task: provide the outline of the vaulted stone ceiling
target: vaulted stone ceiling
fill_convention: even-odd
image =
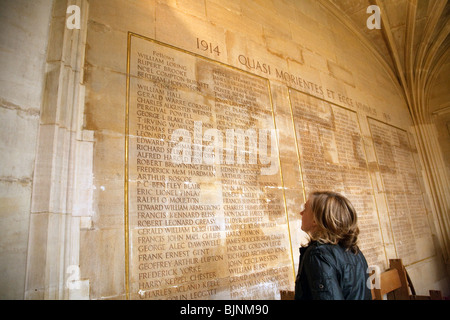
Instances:
[[[437,77],[445,64],[450,62],[450,1],[444,0],[319,0],[323,5],[353,31],[361,40],[378,58],[401,88],[407,101],[409,108],[429,115],[428,107],[426,103],[427,95],[433,84],[433,80]],[[381,29],[368,29],[366,23],[371,14],[366,12],[370,4],[379,6],[381,13]]]

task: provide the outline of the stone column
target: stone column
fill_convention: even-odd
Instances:
[[[67,1],[54,1],[50,29],[46,68],[46,76],[41,113],[33,184],[25,288],[25,299],[76,299],[89,298],[89,280],[80,280],[79,257],[80,226],[89,222],[92,211],[92,164],[93,138],[91,133],[83,130],[84,98],[83,73],[88,14],[88,0],[69,0]]]

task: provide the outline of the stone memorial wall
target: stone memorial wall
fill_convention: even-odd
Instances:
[[[39,41],[33,48],[13,43],[24,52],[17,60],[30,62],[28,52],[39,51],[39,67],[33,70],[36,93],[24,98],[14,81],[1,96],[8,138],[16,120],[30,131],[17,144],[15,158],[8,163],[13,175],[1,180],[8,210],[14,213],[19,202],[11,193],[21,194],[20,215],[9,214],[2,230],[7,235],[1,244],[9,250],[6,260],[21,268],[7,268],[5,287],[17,289],[10,294],[32,299],[133,299],[137,300],[176,299],[280,299],[280,290],[294,290],[300,247],[309,241],[301,229],[300,208],[312,191],[337,191],[348,197],[357,209],[360,232],[359,245],[370,265],[385,270],[391,258],[402,258],[418,292],[448,288],[441,251],[433,242],[446,243],[436,225],[433,196],[423,166],[423,149],[402,89],[388,62],[381,60],[355,32],[366,26],[352,27],[335,14],[333,1],[147,0],[72,0],[64,1],[36,0],[26,12],[37,16],[40,11],[47,12],[39,30],[30,22],[23,34],[42,33],[49,42]],[[80,24],[66,24],[69,4],[75,10],[72,17]],[[7,78],[18,71],[5,67]],[[20,12],[19,1],[8,5]],[[8,52],[8,62],[17,58]],[[14,140],[6,140],[10,150]],[[20,161],[25,169],[15,168]]]
[[[412,151],[413,147],[406,131],[388,124],[369,118],[369,122],[384,188],[386,192],[386,197],[391,225],[398,256],[401,256],[404,263],[409,264],[429,257],[435,254],[429,223],[427,218],[425,205],[420,186],[419,178]]]
[[[288,289],[293,277],[288,230],[274,126],[269,84],[267,80],[138,35],[130,34],[129,54],[128,125],[127,130],[129,139],[127,160],[128,174],[126,182],[129,199],[126,216],[129,221],[129,261],[131,297],[161,299],[211,299],[274,298],[276,291]]]
[[[291,290],[298,261],[293,253],[298,244],[291,239],[291,233],[302,233],[288,225],[300,217],[289,217],[287,202],[306,198],[309,193],[318,190],[331,190],[342,193],[351,200],[357,210],[361,233],[358,242],[370,265],[386,267],[386,253],[383,247],[383,236],[363,133],[358,112],[343,104],[352,98],[340,96],[340,104],[324,98],[323,87],[310,82],[304,91],[305,82],[276,69],[276,74],[293,85],[301,85],[300,89],[286,86],[288,115],[292,122],[292,132],[278,127],[269,79],[255,74],[247,58],[239,57],[249,72],[135,33],[128,33],[128,41],[125,134],[126,138],[125,179],[125,264],[129,294],[131,299],[275,299],[281,290]],[[386,199],[390,233],[393,238],[395,251],[408,263],[433,255],[433,251],[420,254],[416,251],[430,248],[431,240],[416,168],[406,132],[367,116],[363,121],[368,122],[382,183],[382,195]],[[298,167],[301,192],[286,197],[283,177],[290,174],[282,171],[278,142],[279,134],[292,136],[297,157],[293,159]],[[260,71],[267,74],[272,72],[269,66],[260,64]]]
[[[300,163],[306,194],[319,190],[332,190],[348,197],[357,211],[360,230],[359,243],[369,264],[382,266],[385,259],[382,247],[381,231],[379,225],[373,189],[368,168],[366,153],[356,112],[307,95],[295,90],[290,89],[290,98]]]

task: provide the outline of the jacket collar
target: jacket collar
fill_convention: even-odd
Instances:
[[[307,249],[311,247],[316,246],[319,244],[317,241],[311,241],[306,245],[308,246],[301,247],[300,246],[299,251],[301,255],[305,253]]]

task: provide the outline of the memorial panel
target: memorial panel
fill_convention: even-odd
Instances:
[[[368,169],[364,147],[356,112],[321,100],[293,89],[289,89],[293,124],[294,125],[300,168],[302,173],[304,189],[306,195],[314,191],[335,191],[343,194],[353,203],[358,215],[358,223],[360,230],[359,245],[367,260],[369,265],[376,265],[383,266],[386,260],[385,256],[373,190]]]
[[[434,255],[434,251],[430,227],[428,223],[427,213],[412,151],[407,132],[403,130],[369,117],[369,124],[374,144],[380,171],[385,190],[391,226],[398,257],[402,259],[404,264],[410,264]]]
[[[294,274],[274,123],[269,82],[265,79],[208,59],[138,35],[130,33],[128,49],[126,190],[126,240],[128,251],[127,260],[130,298],[135,299],[272,299],[279,297],[279,291],[291,289]]]

